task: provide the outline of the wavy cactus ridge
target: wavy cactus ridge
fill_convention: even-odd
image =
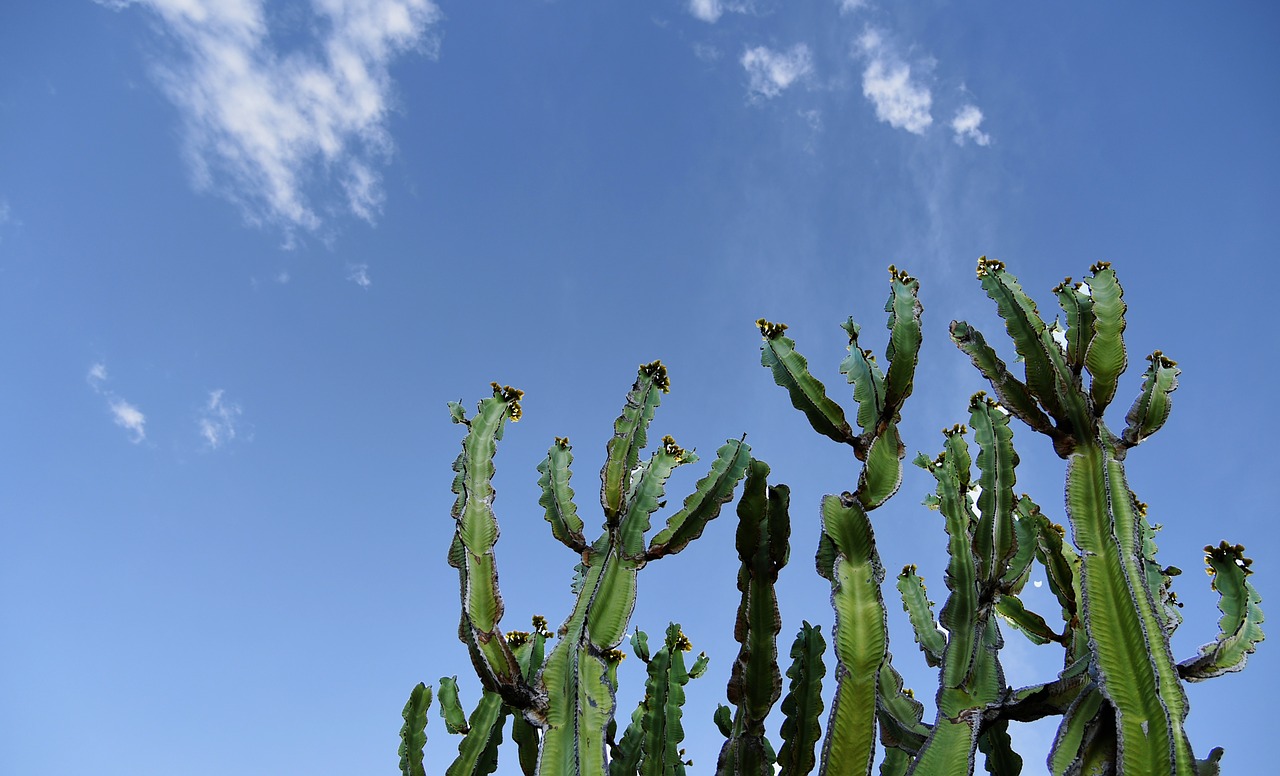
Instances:
[[[425,776],[423,761],[425,744],[427,740],[426,729],[432,698],[432,690],[422,682],[413,688],[402,712],[404,723],[400,731],[399,764],[402,776]]]
[[[822,658],[827,645],[821,633],[821,626],[813,626],[804,620],[790,650],[792,662],[785,674],[790,681],[787,695],[783,699],[781,707],[784,718],[780,732],[783,744],[777,753],[778,776],[807,776],[816,765],[815,747],[820,737],[820,719],[823,709],[821,693],[825,667]]]
[[[1205,547],[1206,570],[1211,575],[1213,588],[1221,596],[1217,607],[1222,614],[1219,624],[1220,632],[1215,640],[1201,647],[1197,656],[1183,661],[1178,667],[1180,674],[1189,681],[1200,681],[1243,669],[1249,655],[1264,638],[1260,624],[1265,620],[1260,606],[1261,596],[1248,580],[1252,561],[1244,556],[1244,547],[1223,541],[1216,547],[1209,545]]]

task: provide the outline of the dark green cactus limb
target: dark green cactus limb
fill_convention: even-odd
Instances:
[[[1179,674],[1188,681],[1199,681],[1242,669],[1249,655],[1264,638],[1261,626],[1264,619],[1260,605],[1261,597],[1249,581],[1251,560],[1243,556],[1242,545],[1231,545],[1224,541],[1217,547],[1209,546],[1205,547],[1207,569],[1213,580],[1213,587],[1220,595],[1218,607],[1222,614],[1219,624],[1220,631],[1216,640],[1201,647],[1198,655],[1179,664]]]
[[[446,771],[446,776],[487,776],[497,769],[497,749],[502,740],[502,731],[508,712],[501,696],[487,689],[468,719],[468,730],[458,745],[459,754]]]
[[[834,642],[837,661],[835,672],[837,684],[823,749],[820,773],[870,773],[875,750],[877,675],[887,651],[886,613],[880,590],[884,574],[875,545],[872,527],[862,506],[849,493],[842,496],[826,495],[822,503],[823,527],[837,551],[833,572],[832,602],[836,612]]]
[[[908,614],[916,640],[929,666],[936,667],[941,665],[942,657],[946,644],[946,635],[938,626],[932,608],[933,603],[928,600],[924,581],[917,573],[915,565],[907,565],[897,578],[897,587],[902,598],[904,611]]]
[[[441,716],[449,733],[454,734],[466,733],[469,729],[459,698],[456,677],[441,677],[439,681],[439,695]]]
[[[1054,631],[1039,614],[1026,609],[1022,602],[1016,595],[1007,594],[1000,597],[995,606],[995,611],[1007,622],[1022,633],[1035,644],[1041,645],[1053,642],[1062,643],[1066,637]]]
[[[910,754],[913,759],[930,735],[931,726],[922,721],[923,705],[917,701],[911,691],[904,689],[902,676],[893,668],[891,655],[887,655],[878,675],[877,714],[881,736],[886,752],[896,749]]]
[[[979,749],[985,756],[985,770],[994,776],[1018,776],[1022,770],[1023,760],[1012,748],[1012,742],[1008,733],[1008,722],[1003,720],[985,730],[978,738]]]
[[[718,759],[717,774],[773,776],[773,751],[765,738],[764,720],[781,694],[781,675],[777,661],[777,635],[782,625],[774,587],[780,571],[789,559],[790,520],[788,515],[789,491],[785,485],[768,486],[769,466],[752,458],[737,511],[739,519],[735,545],[741,562],[737,587],[742,594],[733,636],[742,645],[732,668],[727,690],[728,699],[736,708],[731,734],[723,746]]]
[[[557,438],[548,452],[548,456],[537,468],[541,476],[538,483],[542,491],[539,503],[545,510],[545,518],[551,526],[553,536],[571,549],[580,553],[586,551],[588,547],[583,531],[584,526],[573,501],[574,491],[570,486],[571,472],[570,468],[573,458],[568,439]]]
[[[1180,609],[1182,605],[1172,590],[1173,578],[1181,574],[1181,569],[1172,566],[1162,567],[1157,560],[1157,546],[1154,536],[1163,526],[1150,524],[1146,517],[1147,508],[1145,504],[1139,503],[1135,505],[1139,518],[1139,529],[1142,545],[1142,565],[1148,590],[1157,607],[1157,613],[1162,623],[1166,637],[1171,636],[1183,620]]]
[[[535,630],[529,634],[508,633],[508,638],[513,644],[513,650],[524,676],[533,678],[541,668],[545,660],[545,641],[550,634],[545,630],[546,620],[540,616],[535,616],[532,623]],[[511,738],[517,744],[520,767],[525,776],[532,776],[536,773],[541,736],[538,728],[517,711],[512,710],[512,725]],[[518,639],[521,643],[515,644]]]
[[[684,686],[705,668],[705,655],[696,663],[697,671],[686,670],[684,653],[692,648],[677,624],[672,623],[667,630],[663,646],[648,660],[648,674],[645,697],[642,703],[644,710],[642,718],[642,755],[639,765],[639,776],[683,776],[685,769],[681,744],[684,734],[681,718],[685,699]]]
[[[884,757],[881,764],[880,776],[905,776],[914,762],[914,757],[901,749],[887,748],[884,753]]]
[[[1000,587],[1006,593],[1015,595],[1021,592],[1029,578],[1036,555],[1040,525],[1040,508],[1025,494],[1018,498],[1015,508],[1014,528],[1016,551],[1000,581]]]
[[[822,660],[827,645],[821,633],[821,626],[812,626],[806,621],[802,625],[790,650],[792,662],[786,674],[790,681],[787,695],[783,699],[781,707],[784,717],[781,732],[783,744],[776,754],[781,776],[807,776],[815,766],[815,746],[820,736],[820,718],[823,708],[821,688],[826,669]]]
[[[1096,444],[1078,445],[1068,463],[1067,508],[1082,557],[1081,584],[1084,617],[1102,693],[1114,705],[1121,771],[1131,773],[1193,773],[1194,763],[1183,726],[1188,706],[1142,569],[1139,522],[1134,499],[1125,482],[1123,466],[1110,450]]]
[[[896,422],[898,411],[912,391],[915,371],[922,339],[921,324],[922,307],[918,299],[919,281],[890,265],[891,293],[884,310],[890,314],[886,325],[891,332],[886,352],[888,366],[884,382],[885,396],[880,422]]]
[[[978,570],[982,586],[990,591],[999,583],[1017,549],[1014,525],[1015,498],[1014,493],[1015,473],[1018,457],[1014,450],[1007,416],[997,405],[977,394],[970,401],[970,422],[979,450],[977,464],[980,472],[979,483],[981,490],[976,503],[980,517],[973,536],[973,548],[978,561]]]
[[[1126,415],[1126,428],[1122,434],[1123,444],[1127,447],[1136,446],[1161,428],[1170,414],[1172,405],[1171,394],[1178,386],[1177,377],[1180,373],[1175,362],[1167,358],[1158,350],[1148,356],[1149,365],[1143,376],[1139,395]]]
[[[645,552],[645,535],[651,526],[651,516],[665,501],[665,486],[676,466],[697,461],[697,456],[680,448],[672,437],[666,436],[661,448],[654,452],[650,460],[640,465],[632,475],[633,479],[626,501],[625,513],[618,527],[619,545],[621,556],[627,559],[643,559]]]
[[[1078,377],[1083,369],[1087,348],[1094,335],[1094,321],[1091,296],[1087,293],[1083,283],[1072,285],[1072,278],[1067,278],[1054,289],[1066,319],[1066,327],[1065,331],[1067,360],[1074,374]]]
[[[516,708],[533,708],[543,702],[524,681],[514,657],[498,624],[503,614],[494,551],[499,532],[492,506],[494,491],[491,483],[494,472],[493,457],[506,419],[519,419],[521,391],[495,384],[493,396],[480,402],[476,416],[469,421],[454,411],[453,418],[469,427],[462,444],[463,450],[453,466],[457,474],[453,486],[457,499],[452,511],[456,522],[455,539],[449,554],[450,563],[459,569],[463,604],[460,635],[468,645],[485,687],[501,693]]]
[[[1000,403],[1013,414],[1033,429],[1052,437],[1060,436],[1051,420],[1038,405],[1029,388],[1008,372],[1006,365],[987,343],[982,333],[965,322],[958,321],[951,323],[950,332],[952,340],[970,359],[991,385]]]
[[[608,682],[608,670],[603,660],[575,640],[563,638],[551,653],[539,676],[539,684],[550,693],[537,772],[545,776],[603,776],[605,756],[604,729],[614,712],[614,687]]]
[[[891,423],[884,428],[884,433],[871,438],[865,462],[860,474],[857,489],[854,495],[867,511],[880,506],[896,493],[902,481],[902,460],[905,451],[896,425]]]
[[[742,440],[728,440],[719,450],[708,474],[696,483],[694,491],[685,500],[681,509],[669,518],[664,528],[653,537],[645,554],[645,560],[652,560],[679,552],[701,535],[707,524],[719,514],[723,505],[731,500],[738,483],[746,473],[750,456],[750,446]]]
[[[859,441],[845,417],[843,409],[827,396],[823,384],[809,373],[807,360],[795,350],[795,342],[784,335],[786,325],[773,323],[760,319],[757,323],[765,340],[762,350],[762,365],[770,369],[776,382],[787,390],[794,406],[806,415],[815,430],[834,441],[851,445],[859,451]]]
[[[1102,417],[1103,412],[1114,396],[1119,377],[1127,365],[1127,356],[1123,340],[1125,304],[1123,300],[1123,292],[1114,272],[1106,262],[1100,262],[1091,268],[1092,277],[1087,280],[1094,319],[1094,334],[1090,341],[1085,357],[1085,367],[1091,375],[1090,393],[1095,417]]]
[[[865,434],[874,432],[880,417],[884,414],[885,402],[884,376],[871,351],[862,349],[859,340],[861,327],[850,317],[842,325],[849,337],[849,355],[841,362],[840,369],[841,373],[846,375],[847,380],[853,387],[853,396],[858,406],[856,421]]]
[[[1066,711],[1053,743],[1048,760],[1050,772],[1056,776],[1064,776],[1067,772],[1080,773],[1081,748],[1091,727],[1096,728],[1103,717],[1110,716],[1110,710],[1105,698],[1096,684],[1089,684],[1076,697]]]
[[[601,473],[601,501],[608,525],[613,526],[621,517],[625,498],[630,486],[630,475],[639,461],[639,453],[647,446],[647,430],[663,393],[669,391],[669,381],[666,368],[658,361],[640,366],[638,377],[627,395],[622,413],[614,423],[614,435],[607,444],[607,459]]]
[[[428,713],[432,699],[432,690],[422,682],[414,687],[402,712],[404,723],[400,732],[399,763],[402,776],[425,776],[423,761],[423,752],[427,738],[425,731],[428,719]]]
[[[1030,391],[1049,414],[1061,424],[1068,415],[1062,393],[1073,386],[1069,370],[1057,368],[1053,356],[1059,353],[1058,347],[1040,316],[1035,304],[1025,293],[1014,276],[1005,270],[1003,263],[983,258],[979,259],[977,274],[989,298],[996,302],[1000,316],[1005,322],[1007,331],[1026,368],[1026,384]]]
[[[620,742],[610,750],[609,776],[636,776],[643,755],[644,729],[644,722],[648,709],[643,700],[635,710]]]

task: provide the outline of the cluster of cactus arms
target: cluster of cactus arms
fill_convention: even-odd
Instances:
[[[454,481],[456,529],[448,560],[459,571],[462,607],[459,637],[467,646],[485,693],[450,775],[491,773],[493,752],[506,717],[511,715],[524,773],[545,776],[603,776],[609,769],[610,724],[614,716],[617,664],[624,656],[617,649],[626,634],[636,599],[638,572],[648,563],[679,552],[699,536],[733,495],[748,466],[750,449],[744,440],[729,440],[718,451],[709,471],[659,532],[646,541],[653,514],[665,504],[665,485],[676,467],[699,460],[667,436],[647,460],[641,460],[653,415],[669,385],[666,367],[657,361],[641,366],[608,442],[601,477],[602,533],[588,542],[570,484],[572,455],[568,439],[556,438],[540,467],[541,506],[554,536],[579,558],[571,584],[577,599],[545,661],[542,628],[531,634],[504,633],[500,626],[503,610],[494,553],[499,531],[493,504],[494,455],[506,421],[520,418],[522,391],[493,384],[493,395],[481,401],[475,415],[468,419],[459,403],[449,405],[454,421],[467,427]],[[649,710],[659,732],[670,720],[672,702]],[[683,658],[664,646],[661,663],[683,673]],[[664,750],[637,762],[667,762],[675,755]],[[655,740],[678,743],[679,738],[658,733]],[[682,680],[704,669],[702,660]],[[684,698],[678,688],[669,694]]]
[[[990,383],[994,399],[981,392],[970,399],[968,423],[945,430],[942,452],[914,460],[937,481],[925,504],[942,515],[948,543],[947,598],[937,616],[915,565],[904,568],[895,583],[924,661],[940,671],[932,721],[893,665],[882,586],[885,578],[869,515],[895,494],[902,480],[905,449],[899,433],[900,411],[911,392],[922,339],[918,281],[891,266],[885,367],[860,343],[861,327],[848,319],[849,353],[841,365],[858,406],[853,427],[780,325],[760,320],[763,364],[818,433],[851,448],[859,466],[854,490],[822,497],[816,570],[831,585],[834,698],[822,730],[825,641],[820,629],[804,622],[791,647],[785,698],[776,642],[782,622],[774,586],[790,557],[790,490],[767,482],[770,469],[741,441],[728,441],[682,507],[648,543],[644,539],[674,467],[697,459],[670,438],[644,462],[648,426],[668,381],[660,363],[643,365],[614,429],[600,481],[605,530],[589,543],[572,497],[569,441],[557,438],[539,468],[542,506],[553,535],[581,558],[572,584],[578,600],[548,653],[545,622],[536,617],[532,633],[504,632],[493,550],[499,533],[492,507],[493,456],[506,420],[519,418],[521,392],[497,385],[470,420],[452,403],[453,419],[468,426],[454,481],[456,531],[448,559],[460,574],[463,607],[459,632],[483,686],[483,697],[465,720],[453,678],[441,678],[437,692],[447,731],[463,736],[447,776],[493,773],[507,717],[523,773],[548,776],[653,776],[685,773],[682,713],[686,684],[707,670],[705,654],[686,667],[687,641],[675,623],[652,656],[644,632],[632,635],[632,652],[647,665],[646,693],[619,739],[614,713],[619,651],[635,603],[637,574],[648,562],[679,551],[700,536],[745,476],[736,532],[740,601],[733,635],[740,648],[714,722],[724,736],[716,776],[871,774],[879,752],[881,776],[973,774],[980,755],[989,774],[1014,776],[1023,770],[1008,729],[1011,723],[1062,717],[1047,763],[1054,774],[1214,774],[1222,749],[1196,760],[1183,726],[1189,706],[1182,685],[1240,670],[1263,636],[1260,600],[1243,547],[1225,542],[1205,548],[1207,567],[1220,598],[1220,634],[1188,659],[1175,663],[1168,641],[1182,619],[1170,583],[1179,570],[1156,562],[1155,526],[1125,480],[1125,456],[1166,422],[1179,371],[1160,351],[1153,353],[1122,433],[1113,433],[1102,419],[1126,365],[1123,292],[1108,264],[1096,264],[1087,280],[1055,288],[1064,321],[1048,323],[1001,263],[982,259],[977,276],[997,307],[1026,375],[1018,380],[975,327],[953,321],[951,337]],[[1066,507],[1071,537],[1026,495],[1017,496],[1012,417],[1047,437],[1066,464]],[[1004,626],[1037,644],[1063,647],[1063,669],[1050,681],[1019,689],[1008,687],[1000,661]],[[431,688],[419,684],[404,709],[399,762],[403,776],[420,775]],[[1038,567],[1061,610],[1060,627],[1025,606],[1019,595]],[[781,747],[768,740],[766,718],[781,697]]]

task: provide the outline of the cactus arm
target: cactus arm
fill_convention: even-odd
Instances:
[[[574,551],[580,553],[587,550],[588,545],[583,533],[583,522],[577,513],[577,508],[573,501],[574,491],[570,486],[571,472],[570,468],[573,458],[568,438],[557,438],[548,452],[547,458],[536,468],[541,475],[538,482],[542,492],[539,503],[545,510],[545,518],[551,526],[553,536]]]
[[[498,625],[503,613],[502,599],[499,591],[494,549],[499,534],[497,520],[492,508],[494,490],[491,483],[494,471],[493,458],[506,418],[519,419],[521,391],[493,383],[494,395],[480,402],[476,416],[469,421],[461,419],[468,429],[462,444],[463,450],[454,465],[457,475],[452,488],[458,497],[452,510],[456,522],[455,539],[449,555],[450,563],[459,569],[463,603],[463,621],[460,634],[469,645],[485,686],[503,693],[513,705],[522,708],[538,705],[540,701],[523,682],[518,666]]]
[[[1006,365],[988,344],[981,332],[962,320],[951,323],[950,332],[953,342],[969,357],[976,368],[987,379],[1001,404],[1030,427],[1053,438],[1060,433],[1055,429],[1051,420],[1038,405],[1028,386],[1023,383],[1009,373]]]
[[[824,532],[831,537],[838,552],[835,562],[832,601],[836,614],[834,642],[837,659],[836,673],[837,685],[822,754],[820,773],[870,773],[875,750],[875,722],[877,674],[887,652],[886,611],[879,591],[884,574],[875,546],[872,528],[863,508],[851,495],[840,496],[826,495],[822,502]]]
[[[459,754],[446,771],[446,776],[486,776],[496,771],[497,759],[497,748],[502,740],[502,730],[507,714],[501,696],[491,691],[486,691],[468,719],[468,730],[458,745]]]
[[[668,519],[665,527],[653,537],[644,556],[646,561],[678,553],[700,536],[708,523],[718,516],[723,505],[732,499],[737,484],[746,473],[750,456],[750,446],[741,440],[729,440],[720,448],[708,474],[696,483],[695,490],[685,500],[682,508]]]
[[[870,510],[880,506],[896,493],[902,481],[902,461],[904,450],[896,424],[889,423],[883,433],[872,438],[866,457],[866,462],[861,471],[855,496],[865,509]]]
[[[908,753],[913,760],[930,734],[931,726],[922,721],[923,705],[915,699],[912,692],[903,688],[903,679],[892,665],[892,656],[888,654],[881,667],[878,678],[877,715],[880,730],[887,757],[890,752],[897,750]]]
[[[858,450],[858,442],[840,406],[827,397],[823,384],[809,373],[807,360],[794,349],[795,342],[784,335],[785,325],[772,323],[761,319],[756,322],[765,340],[762,350],[762,365],[770,369],[777,384],[786,389],[794,406],[805,414],[816,431],[837,442],[852,445]]]
[[[1264,619],[1260,606],[1261,596],[1249,581],[1251,560],[1244,557],[1242,545],[1229,545],[1225,540],[1218,547],[1206,546],[1206,563],[1213,587],[1220,595],[1218,607],[1222,614],[1219,624],[1220,631],[1216,640],[1201,647],[1198,655],[1179,664],[1178,669],[1181,676],[1189,681],[1199,681],[1242,669],[1249,655],[1264,638],[1261,626]]]
[[[1028,388],[1049,414],[1060,422],[1067,417],[1059,391],[1060,385],[1068,375],[1059,373],[1051,357],[1058,352],[1058,346],[1051,342],[1051,337],[1032,300],[1028,297],[1014,277],[1004,269],[1003,263],[982,258],[978,264],[978,275],[985,292],[996,304],[1017,352],[1025,363]]]
[[[414,687],[402,712],[404,723],[400,731],[399,762],[402,776],[425,776],[423,761],[423,752],[427,738],[425,731],[428,719],[428,713],[432,699],[432,690],[422,682]]]
[[[921,323],[922,307],[918,298],[919,282],[891,265],[889,269],[892,278],[890,296],[885,308],[889,315],[887,326],[891,333],[886,352],[888,366],[884,382],[885,396],[881,422],[896,422],[897,412],[912,392],[914,375],[922,340]]]
[[[885,752],[881,765],[880,776],[905,776],[914,762],[914,757],[902,750],[888,747]]]
[[[976,394],[970,402],[970,421],[979,450],[977,462],[980,473],[979,483],[981,488],[977,504],[980,517],[973,536],[974,551],[978,559],[981,584],[987,589],[994,587],[1002,577],[1017,548],[1013,519],[1015,508],[1014,485],[1018,457],[1014,449],[1007,416],[991,402]]]
[[[784,717],[781,732],[783,744],[776,754],[781,776],[807,776],[815,766],[815,746],[820,736],[820,718],[823,708],[821,689],[825,668],[823,660],[826,644],[821,632],[821,626],[813,626],[804,621],[790,650],[792,662],[786,673],[790,681],[787,695],[783,699],[781,707]]]
[[[456,677],[440,677],[439,684],[440,713],[449,734],[465,734],[469,729],[465,715],[459,700]]]
[[[1066,278],[1054,291],[1064,312],[1066,319],[1066,357],[1074,375],[1078,378],[1084,366],[1085,356],[1089,343],[1094,334],[1094,319],[1092,307],[1092,298],[1083,291],[1083,284],[1072,285],[1071,278]]]
[[[1095,417],[1102,417],[1103,412],[1114,396],[1120,375],[1127,367],[1127,356],[1123,340],[1125,304],[1123,300],[1123,291],[1108,263],[1100,262],[1091,268],[1092,276],[1087,282],[1090,294],[1094,319],[1094,332],[1085,355],[1085,367],[1091,375],[1090,391]]]
[[[637,378],[627,396],[623,410],[614,425],[614,435],[607,444],[607,459],[601,473],[601,501],[608,525],[613,526],[621,516],[625,497],[630,487],[630,474],[639,461],[639,453],[647,446],[647,430],[663,393],[669,391],[669,380],[666,368],[658,361],[640,366]]]
[[[1122,434],[1123,444],[1127,447],[1134,447],[1161,428],[1171,412],[1171,393],[1178,387],[1177,377],[1180,373],[1175,362],[1167,358],[1158,350],[1148,356],[1149,365],[1143,376],[1139,395],[1126,415],[1126,428]]]
[[[648,679],[646,683],[643,754],[639,770],[640,776],[683,776],[685,769],[679,746],[685,736],[681,721],[682,709],[685,699],[684,687],[692,677],[685,667],[684,652],[691,649],[678,624],[673,623],[668,626],[663,647],[656,652],[648,664]]]
[[[908,614],[917,643],[924,654],[927,664],[933,668],[941,665],[942,655],[946,645],[946,635],[938,626],[932,610],[932,602],[928,600],[924,581],[917,573],[915,565],[907,565],[897,578],[897,587],[902,598],[904,611]]]
[[[660,449],[653,454],[647,465],[638,470],[640,475],[632,484],[632,489],[628,496],[625,511],[618,530],[620,553],[623,558],[643,558],[645,551],[645,534],[651,526],[651,516],[665,500],[665,486],[675,468],[685,463],[696,462],[697,456],[680,448],[672,437],[666,436]]]
[[[517,744],[520,767],[525,776],[534,776],[537,766],[540,737],[537,727],[519,713],[514,711],[513,715],[511,738]],[[526,637],[525,642],[512,648],[524,676],[533,677],[541,668],[545,659],[545,641],[549,634],[545,629],[545,620],[538,616],[533,618],[534,631]],[[511,632],[507,636],[514,640],[515,633]]]
[[[1103,694],[1115,707],[1120,765],[1124,772],[1192,773],[1193,764],[1182,723],[1188,707],[1139,563],[1138,522],[1133,498],[1125,483],[1122,464],[1101,446],[1090,444],[1077,447],[1068,464],[1067,505],[1082,558],[1083,610]]]
[[[1008,732],[1008,722],[1003,720],[988,728],[978,738],[979,749],[985,756],[985,770],[993,776],[1018,776],[1022,771],[1023,760],[1012,748],[1012,742]]]
[[[999,598],[995,606],[995,611],[1007,622],[1026,636],[1034,644],[1041,645],[1053,642],[1063,642],[1065,637],[1053,631],[1039,614],[1026,609],[1022,602],[1016,595],[1006,594]]]
[[[780,570],[787,564],[789,553],[790,520],[788,512],[789,492],[785,485],[768,486],[769,466],[752,458],[737,511],[739,519],[735,545],[740,559],[738,589],[742,593],[733,636],[742,645],[732,668],[727,690],[728,699],[737,709],[732,726],[732,733],[721,749],[716,772],[725,774],[771,776],[773,761],[765,735],[764,720],[781,694],[781,674],[778,666],[776,641],[781,625],[775,586]]]
[[[1048,760],[1050,771],[1054,776],[1064,776],[1080,756],[1081,745],[1085,740],[1087,727],[1098,725],[1099,717],[1107,712],[1105,698],[1096,685],[1090,685],[1078,695],[1067,710],[1056,734]]]
[[[1039,519],[1040,515],[1039,506],[1025,494],[1018,498],[1015,509],[1016,519],[1013,524],[1016,546],[1016,551],[1000,581],[1000,587],[1004,592],[1015,595],[1021,592],[1029,578],[1038,545]]]
[[[615,751],[611,752],[609,776],[636,776],[643,753],[644,723],[647,708],[643,699],[633,713],[629,724]]]
[[[849,355],[841,363],[840,370],[853,387],[853,396],[858,406],[856,421],[865,434],[874,434],[877,425],[885,410],[885,378],[871,351],[862,349],[859,343],[860,326],[850,318],[842,325],[849,337]]]

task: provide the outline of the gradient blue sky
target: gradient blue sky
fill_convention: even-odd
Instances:
[[[1280,238],[1280,18],[1273,3],[1084,4],[745,0],[467,3],[424,0],[82,0],[54,3],[17,0],[0,9],[0,326],[0,438],[4,438],[0,506],[0,774],[261,775],[393,773],[401,706],[414,683],[457,673],[469,706],[479,692],[457,632],[456,575],[446,565],[452,464],[461,436],[444,403],[482,399],[494,379],[526,389],[525,420],[509,429],[498,456],[499,563],[510,628],[541,612],[556,624],[567,614],[572,556],[551,538],[536,502],[536,466],[555,434],[574,440],[580,509],[589,517],[605,442],[638,362],[663,358],[674,383],[653,427],[706,454],[742,433],[793,492],[794,555],[781,580],[784,649],[803,618],[831,628],[825,583],[811,570],[820,496],[853,486],[852,459],[810,430],[758,363],[757,316],[784,321],[834,395],[842,397],[843,318],[855,315],[879,350],[890,261],[921,277],[927,344],[903,428],[908,450],[935,451],[981,381],[946,338],[946,322],[963,316],[997,336],[999,325],[972,274],[979,254],[1001,258],[1050,309],[1052,285],[1100,260],[1112,260],[1128,293],[1131,360],[1160,347],[1184,369],[1170,424],[1128,459],[1133,486],[1164,525],[1161,561],[1196,572],[1206,542],[1245,543],[1267,606],[1280,599],[1273,465],[1276,251]],[[683,554],[645,570],[633,624],[654,634],[675,618],[713,664],[690,688],[686,727],[696,773],[710,772],[720,740],[711,721],[734,655],[735,559],[731,511]],[[1191,687],[1189,729],[1198,752],[1224,745],[1229,774],[1265,771],[1278,672],[1274,644],[1264,644],[1245,672]],[[911,469],[897,498],[875,516],[886,567],[916,562],[941,601],[945,549],[940,517],[919,506],[932,478]],[[1060,520],[1062,467],[1044,440],[1020,431],[1020,485]],[[1218,611],[1204,575],[1186,573],[1175,588],[1187,607],[1174,649],[1183,658],[1214,635]],[[1009,634],[1004,663],[1014,685],[1051,676],[1060,654]],[[935,684],[890,596],[895,663],[927,700]],[[1018,729],[1028,773],[1040,773],[1053,723]],[[456,746],[432,714],[428,771],[442,772]],[[618,695],[625,716],[642,692],[634,659]],[[678,473],[668,493],[680,499],[704,467]],[[1137,386],[1137,369],[1122,379],[1117,419]],[[1028,590],[1030,606],[1056,613],[1046,588]]]

